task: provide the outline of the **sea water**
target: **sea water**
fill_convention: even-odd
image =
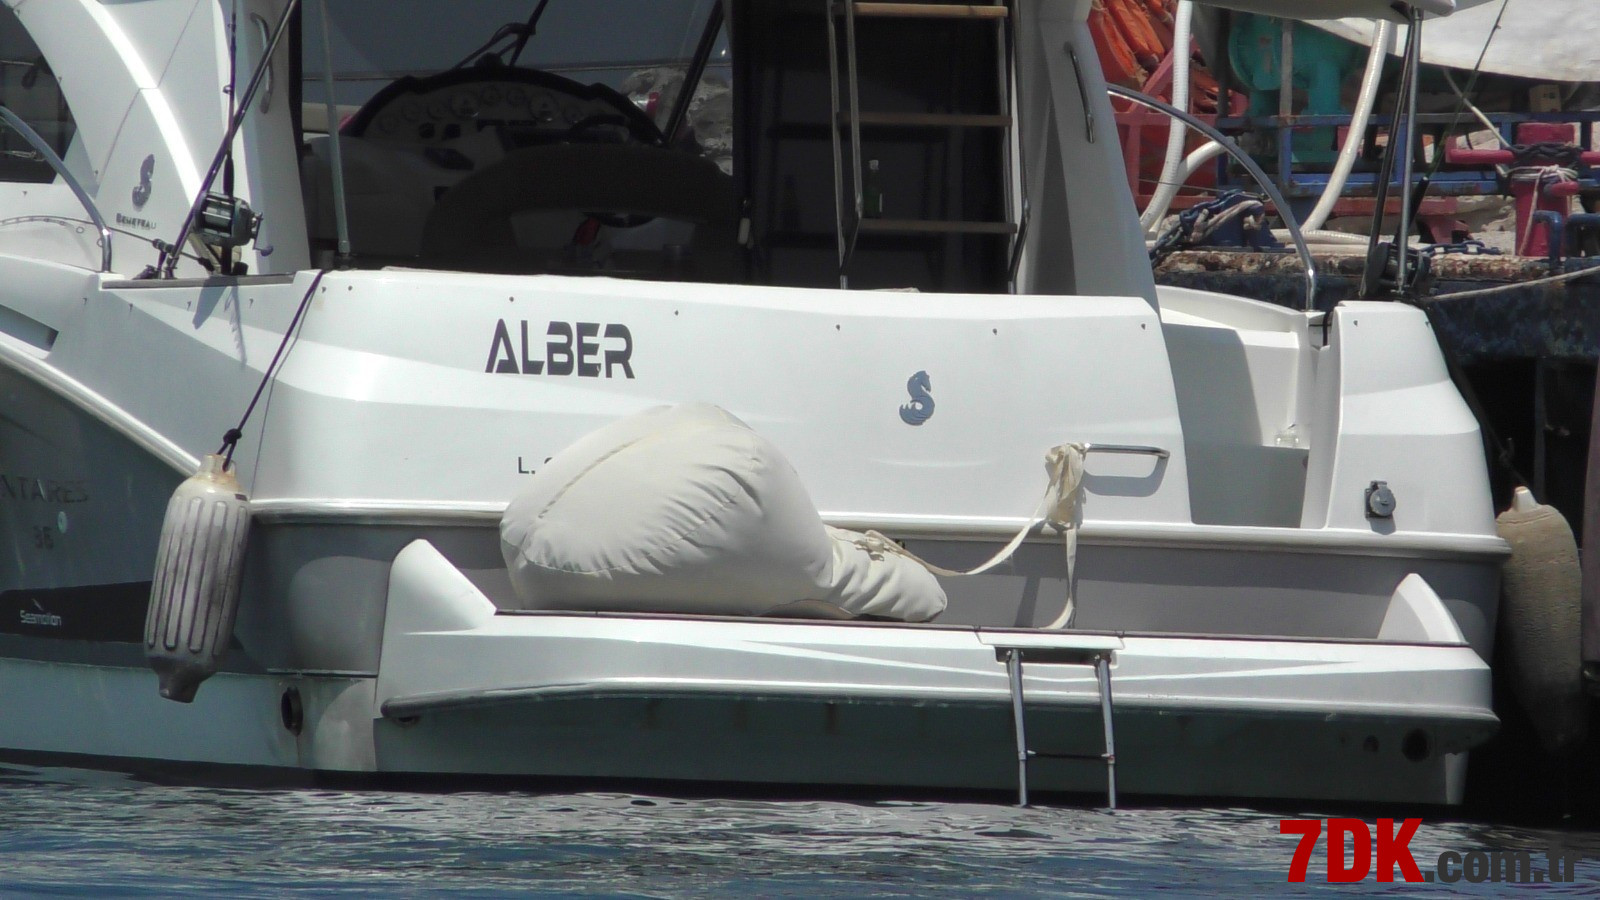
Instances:
[[[618,793],[428,793],[378,790],[232,789],[154,784],[110,773],[10,766],[0,769],[0,896],[164,897],[518,895],[660,897],[855,896],[1199,896],[1326,892],[1353,887],[1326,884],[1326,862],[1320,842],[1302,885],[1287,882],[1297,837],[1279,832],[1282,818],[1325,818],[1341,811],[1309,807],[1292,811],[1136,807],[1113,812],[1083,807],[1017,808],[996,802],[800,801],[668,797]],[[1577,830],[1528,829],[1425,817],[1408,847],[1422,870],[1433,870],[1441,852],[1528,850],[1541,873],[1552,848],[1575,858],[1574,883],[1525,886],[1461,880],[1453,884],[1379,884],[1371,874],[1357,887],[1455,895],[1592,894],[1600,891],[1600,834]]]

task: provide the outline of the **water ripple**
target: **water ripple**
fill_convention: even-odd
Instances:
[[[1111,812],[1074,808],[1019,808],[971,803],[694,800],[602,792],[559,794],[216,789],[149,784],[117,775],[70,769],[0,769],[0,895],[188,896],[559,895],[634,897],[736,896],[1105,896],[1116,893],[1198,896],[1293,888],[1323,894],[1330,885],[1284,883],[1295,840],[1278,832],[1279,815],[1241,809],[1136,809]],[[1558,843],[1586,854],[1576,885],[1545,885],[1545,889],[1591,888],[1600,876],[1600,837],[1591,833],[1536,831],[1473,823],[1427,822],[1410,846],[1424,869],[1444,850],[1532,848],[1540,865],[1545,847]],[[1499,894],[1507,886],[1457,884],[1453,893]]]

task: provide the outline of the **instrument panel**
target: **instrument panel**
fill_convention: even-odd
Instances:
[[[565,133],[580,122],[596,116],[615,115],[617,110],[611,103],[595,100],[581,100],[546,88],[516,83],[490,82],[478,85],[462,85],[399,98],[374,116],[365,136],[375,139],[427,144],[446,141],[490,127],[506,127],[522,130],[552,132],[552,137]]]
[[[652,121],[625,96],[601,85],[583,85],[555,75],[534,70],[503,70],[500,74],[467,68],[421,79],[407,78],[394,82],[371,99],[346,128],[347,133],[375,140],[422,145],[438,145],[487,130],[495,130],[509,147],[569,138],[575,125],[610,122],[612,129],[631,133],[619,138],[651,142],[660,134]]]

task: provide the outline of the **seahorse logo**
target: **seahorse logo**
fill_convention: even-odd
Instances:
[[[931,381],[926,371],[919,371],[907,381],[907,390],[911,398],[910,402],[899,407],[900,416],[905,423],[914,426],[919,426],[928,420],[934,414],[935,406],[931,393]]]
[[[151,197],[152,185],[151,181],[156,163],[156,158],[153,154],[146,157],[142,164],[140,174],[141,179],[139,183],[134,189],[132,195],[132,201],[135,207],[141,209]]]

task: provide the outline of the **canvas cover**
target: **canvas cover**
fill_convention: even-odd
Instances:
[[[502,550],[517,596],[526,608],[757,616],[825,605],[851,617],[864,615],[906,621],[927,621],[944,610],[947,598],[935,577],[917,563],[900,555],[870,552],[855,543],[861,534],[825,527],[796,472],[775,446],[726,411],[707,404],[654,408],[603,426],[560,452],[531,478],[501,519]]]
[[[1203,4],[1276,17],[1309,20],[1325,20],[1355,17],[1366,19],[1385,18],[1396,21],[1406,21],[1405,6],[1414,7],[1431,16],[1449,15],[1456,10],[1482,3],[1488,0],[1362,0],[1196,0]]]
[[[1466,70],[1476,67],[1481,54],[1483,72],[1556,81],[1585,82],[1600,78],[1600,9],[1593,0],[1505,0],[1503,17],[1501,1],[1497,0],[1459,12],[1447,19],[1429,23],[1422,31],[1422,62]],[[1368,20],[1350,18],[1315,22],[1316,26],[1348,40],[1370,46],[1373,28]],[[1404,48],[1403,32],[1395,47]]]

